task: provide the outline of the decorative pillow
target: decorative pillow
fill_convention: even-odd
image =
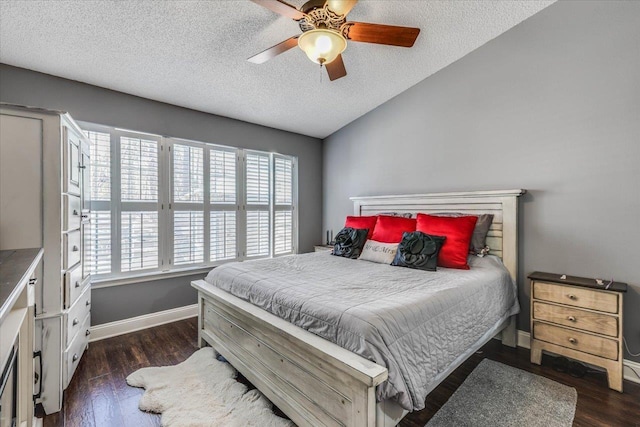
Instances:
[[[399,245],[394,259],[392,265],[412,268],[430,271],[436,271],[437,261],[439,252],[445,241],[446,237],[429,235],[419,231],[404,233],[403,238]]]
[[[448,217],[428,215],[419,213],[417,216],[417,230],[427,234],[447,237],[438,256],[438,266],[449,268],[464,269],[469,269],[467,262],[467,256],[469,251],[469,247],[477,219],[475,216]]]
[[[398,243],[401,241],[404,232],[412,232],[416,230],[416,219],[404,218],[405,217],[384,216],[382,215],[378,217],[371,239],[379,242],[388,243]]]
[[[378,215],[387,216],[392,216],[399,217],[410,218],[412,217],[412,213],[407,213],[389,212],[383,212],[385,213],[381,213]]]
[[[367,229],[357,229],[349,227],[345,227],[336,235],[334,248],[332,254],[338,256],[355,259],[360,255],[362,248],[365,244],[368,231]]]
[[[379,242],[369,239],[366,242],[358,259],[368,261],[385,264],[391,264],[396,254],[398,247],[398,243],[385,243]]]
[[[368,229],[368,233],[367,238],[371,238],[378,216],[346,216],[345,227],[349,227],[357,229]]]
[[[485,247],[486,243],[486,238],[494,217],[494,214],[481,214],[477,216],[477,220],[472,237],[469,250],[474,254],[481,254]],[[473,216],[461,213],[438,213],[434,216],[452,217]]]

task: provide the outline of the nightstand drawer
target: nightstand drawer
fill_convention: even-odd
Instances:
[[[536,339],[597,356],[612,360],[618,360],[618,341],[577,331],[561,327],[535,321],[533,323],[533,334]]]
[[[614,316],[607,315],[579,309],[561,306],[534,301],[533,306],[533,317],[537,320],[542,320],[587,331],[614,337],[618,337],[618,319]]]
[[[603,292],[570,286],[540,282],[533,282],[533,298],[572,306],[585,308],[612,313],[618,313],[618,296],[610,292]]]

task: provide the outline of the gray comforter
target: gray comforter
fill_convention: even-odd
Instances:
[[[500,322],[519,310],[515,285],[499,258],[488,256],[484,258],[470,257],[470,271],[439,268],[436,273],[337,257],[324,252],[269,259],[231,263],[213,269],[205,279],[209,283],[387,368],[389,372],[389,379],[377,387],[377,400],[392,398],[407,410],[421,410],[437,376]]]

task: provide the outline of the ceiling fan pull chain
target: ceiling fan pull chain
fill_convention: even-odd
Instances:
[[[320,82],[322,85],[322,73],[323,75],[322,71],[323,65],[324,64],[320,63]]]

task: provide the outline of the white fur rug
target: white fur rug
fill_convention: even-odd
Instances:
[[[238,426],[273,427],[289,427],[296,426],[292,422],[277,416],[272,412],[272,404],[257,390],[247,391],[247,387],[235,380],[237,372],[231,365],[218,361],[213,348],[207,347],[197,351],[185,361],[175,366],[142,368],[127,377],[127,383],[131,386],[145,388],[145,392],[138,403],[141,410],[162,414],[161,419],[162,426],[169,427],[223,426],[228,427]]]

